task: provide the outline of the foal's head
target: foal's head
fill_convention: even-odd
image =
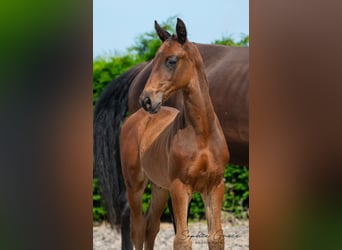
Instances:
[[[159,37],[163,42],[163,43],[157,52],[155,57],[153,60],[153,66],[151,74],[140,97],[140,102],[143,108],[150,113],[154,113],[158,112],[163,102],[167,100],[170,96],[173,93],[177,90],[186,87],[195,72],[195,57],[197,49],[193,44],[187,41],[187,34],[184,22],[178,18],[177,20],[176,31],[177,35],[171,35],[160,27],[155,20],[155,28]]]

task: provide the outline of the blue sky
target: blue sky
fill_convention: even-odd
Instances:
[[[194,0],[171,0],[167,1],[147,0],[143,1],[123,0],[119,1],[111,0],[93,0],[93,57],[111,54],[115,52],[125,52],[126,48],[134,44],[134,41],[137,36],[143,33],[154,29],[154,19],[160,23],[167,20],[167,18],[175,15],[181,18],[185,23],[187,28],[189,40],[200,43],[209,43],[224,36],[230,35],[237,39],[243,34],[249,34],[249,0],[212,0],[208,1]]]

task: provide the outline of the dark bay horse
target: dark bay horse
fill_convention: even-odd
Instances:
[[[127,112],[131,114],[140,108],[138,101],[152,70],[152,62],[139,64],[117,78],[104,90],[96,104],[94,115],[94,166],[108,213],[108,218],[112,225],[121,226],[122,242],[122,249],[133,249],[129,237],[130,233],[129,222],[129,209],[127,201],[126,191],[121,171],[121,163],[119,151],[119,134],[121,125]],[[248,129],[248,88],[249,82],[248,75],[249,59],[248,48],[213,45],[196,44],[203,60],[209,82],[209,91],[215,111],[220,121],[226,139],[229,146],[231,164],[248,165],[249,160],[248,155],[249,136]],[[179,109],[184,106],[181,95],[177,92],[164,104]]]
[[[131,227],[131,238],[136,249],[153,249],[155,238],[159,230],[160,218],[166,205],[169,191],[172,200],[176,229],[176,235],[174,239],[174,249],[192,249],[187,223],[187,211],[193,192],[199,192],[204,202],[208,227],[208,241],[209,249],[224,249],[224,238],[221,223],[221,210],[224,193],[224,170],[229,158],[229,153],[225,138],[219,121],[215,113],[209,94],[209,86],[202,58],[196,46],[187,40],[187,34],[185,26],[181,20],[177,19],[176,31],[177,35],[169,36],[155,21],[156,29],[163,43],[157,52],[153,61],[151,74],[139,99],[143,107],[129,117],[122,126],[120,137],[120,152],[122,167],[130,209]],[[146,216],[142,212],[142,198],[148,179],[152,184],[152,197]],[[161,106],[177,91],[182,97],[183,106],[179,109]]]

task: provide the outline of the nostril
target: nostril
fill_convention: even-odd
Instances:
[[[150,109],[151,107],[151,99],[149,97],[145,97],[143,102],[146,108],[146,109]]]
[[[151,104],[151,101],[149,97],[145,97],[144,101],[146,105],[147,104]]]

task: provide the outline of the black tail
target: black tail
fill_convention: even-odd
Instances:
[[[145,65],[146,64],[139,64],[117,78],[104,90],[96,104],[94,115],[94,148],[95,174],[99,181],[102,197],[104,199],[106,208],[108,213],[108,219],[112,226],[117,226],[121,224],[121,216],[124,210],[128,208],[125,186],[121,170],[121,166],[119,144],[119,135],[121,126],[128,108],[127,106],[128,98],[128,91],[133,80]]]

